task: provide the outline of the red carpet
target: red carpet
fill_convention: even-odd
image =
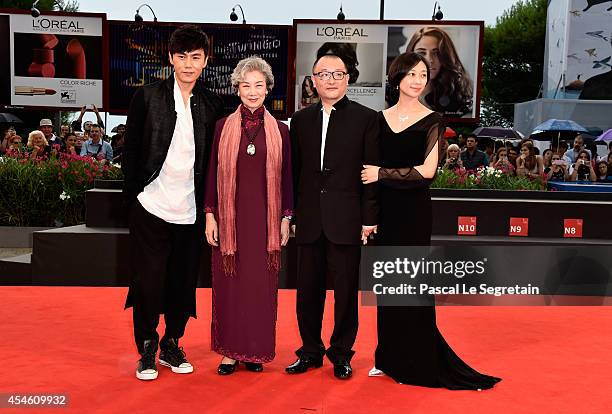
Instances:
[[[504,378],[494,389],[482,392],[430,389],[396,384],[388,378],[368,378],[375,342],[375,308],[360,307],[360,328],[353,365],[354,378],[344,382],[336,380],[327,361],[323,368],[297,376],[286,375],[283,368],[294,360],[293,350],[298,347],[299,340],[294,311],[295,291],[280,291],[276,360],[266,366],[263,374],[240,371],[229,377],[220,377],[214,372],[221,358],[210,351],[210,290],[198,291],[199,319],[190,321],[185,339],[181,342],[196,370],[195,374],[179,376],[161,367],[158,380],[146,383],[134,377],[135,364],[138,358],[131,340],[131,312],[122,310],[126,289],[117,288],[0,287],[0,352],[2,363],[0,393],[67,393],[70,399],[69,408],[57,412],[107,413],[331,413],[610,413],[610,370],[612,366],[612,307],[443,307],[438,309],[439,327],[454,350],[477,370]],[[325,338],[329,338],[332,315],[326,312]],[[9,412],[51,412],[39,409],[35,410],[20,409]]]

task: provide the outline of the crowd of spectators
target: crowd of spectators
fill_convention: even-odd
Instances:
[[[532,178],[541,177],[548,181],[570,181],[583,183],[602,182],[612,183],[612,142],[608,143],[606,154],[597,157],[597,144],[585,145],[584,138],[578,134],[570,144],[565,141],[551,143],[550,148],[545,149],[541,154],[531,138],[525,138],[516,144],[509,140],[494,141],[488,138],[479,143],[479,138],[475,134],[471,134],[466,137],[452,138],[445,142],[439,147],[443,149],[440,164],[441,168],[457,171],[475,171],[479,168],[486,167],[492,167],[507,174]]]
[[[17,134],[15,127],[11,126],[2,132],[2,139],[0,143],[0,156],[21,154],[34,159],[44,160],[62,153],[85,157],[92,157],[103,163],[113,162],[120,165],[125,132],[126,128],[124,124],[120,124],[116,129],[117,133],[111,137],[105,134],[104,124],[96,107],[92,105],[91,111],[96,115],[97,122],[87,121],[83,122],[83,117],[88,110],[83,107],[78,118],[69,125],[65,124],[61,125],[57,128],[50,119],[45,118],[41,119],[36,129],[23,133],[23,137]],[[59,130],[59,136],[54,132]]]
[[[506,174],[535,178],[539,176],[549,181],[600,182],[612,182],[612,141],[608,145],[606,154],[597,157],[597,145],[586,146],[582,135],[577,135],[571,144],[565,141],[555,142],[540,154],[532,139],[526,138],[517,143],[507,140],[494,141],[488,138],[479,142],[479,138],[472,133],[464,137],[445,139],[440,146],[441,150],[440,167],[449,170],[474,171],[482,167],[492,167]],[[111,137],[105,133],[104,124],[96,107],[92,106],[91,111],[95,114],[97,122],[87,121],[83,122],[83,118],[88,109],[82,108],[79,117],[69,125],[65,124],[59,126],[59,135],[55,134],[56,129],[51,120],[45,118],[40,120],[38,128],[20,136],[12,126],[3,132],[0,144],[0,155],[20,153],[32,158],[44,159],[62,153],[95,158],[103,163],[112,162],[120,164],[126,130],[126,126],[122,123],[116,127],[116,133]]]

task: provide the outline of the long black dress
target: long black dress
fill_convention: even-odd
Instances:
[[[432,210],[429,185],[432,180],[423,178],[413,166],[422,165],[444,132],[443,118],[435,111],[399,133],[392,131],[381,111],[380,120],[381,168],[379,172],[380,210],[379,226],[376,245],[429,245],[431,236]],[[468,389],[487,389],[493,387],[501,379],[478,373],[462,361],[449,346],[437,328],[435,306],[378,306],[377,311],[378,345],[375,354],[375,367],[399,383],[430,387],[442,387],[455,390]]]

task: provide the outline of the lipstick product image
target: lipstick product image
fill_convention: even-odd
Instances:
[[[42,47],[46,49],[52,49],[57,46],[59,42],[58,38],[55,35],[51,34],[41,34],[39,38],[41,43]]]
[[[42,95],[54,95],[57,93],[54,89],[34,87],[30,86],[15,86],[15,95],[23,95],[27,96]]]
[[[28,73],[30,76],[43,77],[47,77],[51,78],[55,76],[54,54],[54,50],[50,49],[39,48],[35,48],[33,51],[33,61],[28,68]]]
[[[81,44],[78,39],[74,38],[69,41],[66,47],[66,54],[69,62],[70,73],[71,77],[78,79],[86,79],[86,63],[85,52]]]

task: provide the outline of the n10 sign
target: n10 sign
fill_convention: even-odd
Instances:
[[[477,217],[467,216],[458,216],[458,228],[457,235],[477,235]]]

